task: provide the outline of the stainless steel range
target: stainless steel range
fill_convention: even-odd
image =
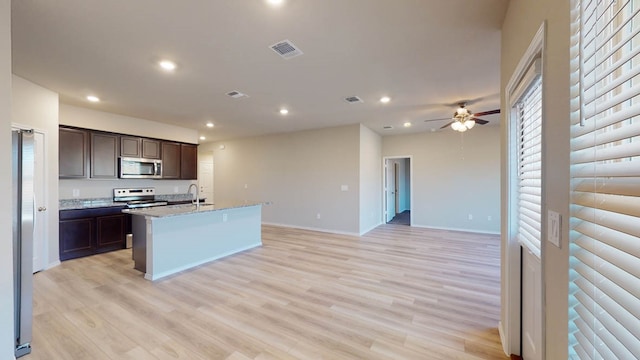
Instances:
[[[135,208],[159,206],[163,206],[168,204],[167,201],[157,200],[155,198],[155,188],[117,188],[113,190],[113,202],[122,202],[129,208]]]

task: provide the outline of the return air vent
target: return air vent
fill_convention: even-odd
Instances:
[[[270,48],[284,59],[289,59],[303,54],[303,52],[298,48],[289,40],[284,40],[270,46]]]
[[[228,92],[227,95],[233,98],[237,99],[247,97],[249,96],[238,91],[230,91],[232,92]]]
[[[351,96],[346,98],[345,97],[345,101],[349,103],[363,103],[363,100],[357,96]]]
[[[390,125],[384,125],[383,128],[385,130],[392,130],[394,127]]]

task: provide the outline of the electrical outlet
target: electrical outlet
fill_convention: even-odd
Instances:
[[[80,190],[78,189],[73,189],[72,192],[72,196],[77,198],[78,197],[80,196]]]
[[[321,215],[322,214],[318,213],[317,212],[316,219],[321,219]]]
[[[173,193],[178,193],[179,191],[179,190],[178,186],[175,186],[173,190],[175,192]]]
[[[247,189],[248,188],[248,184],[244,184],[244,189]]]
[[[228,214],[227,213],[223,213],[222,218],[222,220],[223,222],[227,222],[228,218]]]
[[[488,215],[490,216],[487,216],[487,220],[490,221],[492,221],[492,216]]]
[[[473,215],[472,214],[468,214],[468,220],[473,220]]]

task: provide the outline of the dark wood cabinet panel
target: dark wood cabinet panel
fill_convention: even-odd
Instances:
[[[138,137],[122,136],[120,138],[120,156],[125,157],[133,157],[137,158],[141,157],[141,138]]]
[[[63,128],[59,128],[59,178],[87,178],[89,163],[87,156],[89,147],[89,135],[87,131],[75,129]]]
[[[118,177],[118,168],[117,164],[118,156],[118,143],[119,137],[116,135],[91,132],[91,178],[103,178],[114,179]]]
[[[125,234],[125,216],[123,213],[118,215],[114,215],[101,217],[96,217],[96,252],[100,253],[124,248]]]
[[[181,144],[174,142],[162,142],[162,156],[163,178],[168,179],[180,179],[181,162]]]
[[[84,219],[65,220],[59,222],[59,253],[61,261],[84,256],[90,255],[94,253],[94,249],[93,245],[94,241],[94,220],[90,218],[82,218]]]
[[[142,157],[149,159],[160,159],[161,157],[160,141],[151,139],[142,138],[141,141]]]
[[[61,261],[126,248],[126,234],[130,229],[130,215],[121,213],[122,207],[109,207],[107,208],[100,208],[69,210],[62,210],[58,213],[60,218],[59,227],[59,253]]]
[[[181,162],[180,166],[181,170],[180,174],[181,179],[193,180],[197,179],[197,145],[185,144],[181,144]]]
[[[161,154],[160,141],[157,140],[139,137],[125,136],[120,136],[120,156],[125,157],[129,157],[153,159],[161,159]]]

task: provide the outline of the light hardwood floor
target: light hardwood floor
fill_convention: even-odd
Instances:
[[[267,226],[263,226],[263,246],[210,263],[157,282],[144,281],[141,273],[133,269],[130,249],[69,261],[34,276],[34,310],[33,351],[25,360],[98,359],[230,359],[507,359],[501,349],[497,327],[499,315],[499,236],[432,230],[399,225],[382,225],[364,236],[359,237]]]

